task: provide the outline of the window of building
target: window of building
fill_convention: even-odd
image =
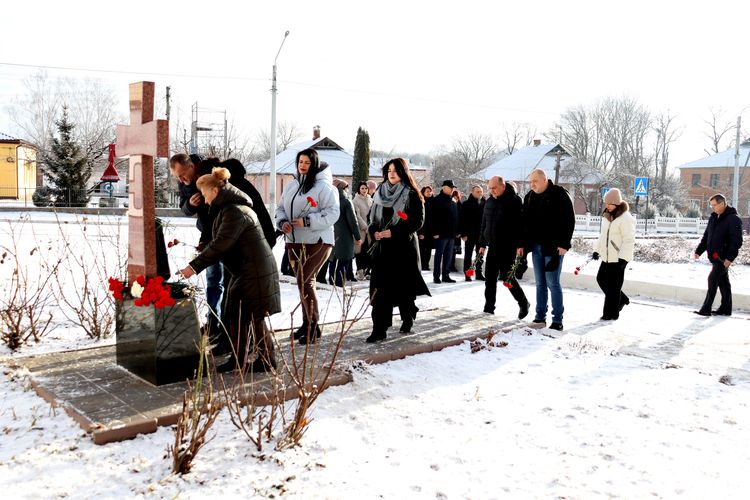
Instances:
[[[720,174],[716,173],[717,174],[710,174],[710,184],[709,184],[711,188],[718,188],[719,183],[720,179]]]
[[[692,185],[693,187],[697,187],[700,186],[701,182],[701,174],[697,173],[699,174],[692,174]]]

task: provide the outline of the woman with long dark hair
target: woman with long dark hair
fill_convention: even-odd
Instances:
[[[372,308],[373,331],[365,342],[372,343],[387,339],[387,330],[392,324],[393,307],[398,306],[402,321],[400,331],[405,334],[410,332],[418,310],[415,304],[416,296],[431,295],[421,275],[417,233],[424,223],[424,201],[404,159],[395,157],[383,166],[383,181],[375,192],[368,230],[373,241],[370,288],[370,297]]]
[[[319,313],[315,279],[320,269],[327,261],[334,243],[334,233],[333,226],[339,217],[339,194],[337,189],[333,187],[331,170],[326,165],[321,165],[317,152],[311,148],[298,152],[296,159],[297,171],[294,178],[284,189],[275,216],[277,226],[285,235],[287,252],[289,256],[290,264],[294,271],[302,305],[303,323],[292,336],[302,344],[313,343],[322,335],[318,325]]]

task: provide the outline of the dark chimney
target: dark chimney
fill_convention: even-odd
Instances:
[[[533,142],[534,147],[540,146],[541,144],[541,140],[539,139],[534,139]]]
[[[320,138],[320,127],[321,126],[317,125],[313,127],[313,140],[321,139]]]

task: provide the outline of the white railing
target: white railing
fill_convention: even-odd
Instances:
[[[700,234],[704,232],[707,224],[707,219],[674,217],[658,217],[654,219],[636,219],[636,229],[638,233],[687,233]],[[576,221],[575,230],[578,232],[599,232],[601,223],[601,216],[585,215],[576,215]]]

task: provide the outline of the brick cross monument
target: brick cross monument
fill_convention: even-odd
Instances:
[[[128,281],[131,286],[138,275],[144,275],[147,279],[157,276],[154,165],[154,157],[167,157],[169,153],[168,128],[168,120],[154,120],[154,106],[155,84],[151,82],[138,82],[129,85],[130,125],[118,125],[116,133],[117,141],[116,152],[122,156],[129,156],[129,170],[128,179],[129,197],[128,220]]]

